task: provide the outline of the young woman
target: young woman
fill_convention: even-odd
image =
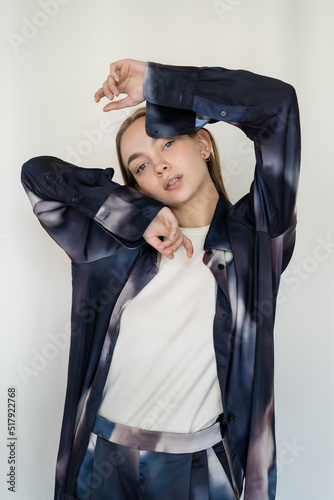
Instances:
[[[109,77],[95,96],[97,103],[103,96],[111,100],[103,110],[108,111],[147,102],[124,122],[117,136],[117,152],[126,186],[112,182],[113,169],[83,169],[52,157],[33,158],[23,166],[22,180],[41,224],[72,258],[73,285],[72,332],[66,400],[57,467],[55,499],[134,500],[227,500],[240,498],[243,487],[245,500],[274,500],[276,485],[273,376],[273,329],[276,298],[281,274],[290,259],[293,250],[296,220],[295,206],[300,150],[298,107],[293,87],[280,81],[238,70],[168,66],[124,59],[111,64]],[[203,126],[221,120],[237,126],[254,142],[256,165],[251,191],[234,205],[227,200],[213,137]],[[121,92],[126,98],[114,100]]]

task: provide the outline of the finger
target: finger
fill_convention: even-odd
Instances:
[[[170,249],[165,247],[163,243],[158,237],[153,237],[146,240],[146,241],[159,252],[167,257],[167,258],[172,259],[174,258],[174,254],[173,250]]]
[[[113,100],[114,96],[113,92],[110,89],[108,81],[105,81],[103,85],[103,87],[104,97],[105,95],[108,99]]]
[[[94,98],[96,102],[99,102],[102,97],[104,97],[104,92],[103,88],[101,88],[94,94]]]
[[[119,79],[119,75],[115,72],[116,71],[110,70],[110,74],[118,84],[120,77]]]
[[[192,257],[193,253],[194,252],[192,243],[190,239],[184,235],[183,239],[183,243],[182,244],[184,247],[185,248],[187,257],[190,258]]]
[[[166,240],[167,244],[171,244],[170,243],[175,241],[176,238],[181,236],[182,235],[181,230],[180,230],[178,221],[175,216],[171,213],[167,213],[167,217],[166,217],[164,222],[167,230],[167,238]]]
[[[176,238],[174,241],[170,242],[166,240],[160,244],[158,250],[162,253],[166,254],[167,256],[170,255],[174,255],[175,252],[182,246],[183,242],[183,235],[180,235],[182,236]]]
[[[191,258],[193,254],[193,246],[191,240],[187,237],[180,231],[181,235],[177,237],[175,241],[168,244],[167,240],[160,244],[159,252],[164,246],[164,251],[169,254],[173,254],[182,246],[185,248],[187,257]]]
[[[117,96],[119,95],[119,91],[117,87],[117,84],[114,78],[110,75],[109,75],[107,79],[107,84],[110,90],[113,94]]]
[[[101,98],[107,96],[109,89],[114,95],[119,95],[119,90],[118,92],[117,84],[120,80],[120,77],[116,70],[120,70],[121,66],[117,63],[112,63],[110,66],[110,74],[107,78],[107,80],[104,85],[107,84],[109,88],[101,88],[94,94],[95,102],[99,102]]]
[[[103,87],[98,90],[94,95],[94,98],[96,102],[98,102],[104,97],[108,97],[111,101],[114,97],[114,95],[118,96],[119,95],[119,91],[116,86],[115,88],[114,86],[114,92],[111,91],[107,83],[108,82],[105,82]]]
[[[182,233],[180,230],[178,223],[179,222],[175,219],[170,225],[170,230],[169,234],[168,239],[169,242],[173,242],[175,241],[177,237],[181,237],[179,233],[183,234]]]
[[[182,244],[183,239],[183,235],[179,229],[176,234],[170,235],[168,238],[167,235],[162,243],[161,241],[159,247],[168,249],[173,247],[174,251],[179,248]]]
[[[111,76],[115,77],[115,80],[118,81],[119,77],[124,61],[125,60],[120,60],[110,64],[109,68],[109,72]]]
[[[182,236],[179,233],[177,225],[176,227],[168,230],[168,235],[166,235],[164,242],[165,246],[170,246],[175,243],[176,240]]]
[[[118,100],[107,104],[103,109],[103,111],[107,112],[108,111],[121,109],[129,107],[135,106],[135,104],[130,96],[126,97]]]

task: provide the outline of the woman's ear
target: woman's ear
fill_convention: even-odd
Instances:
[[[197,138],[200,152],[204,160],[210,156],[211,150],[211,143],[210,136],[207,130],[202,128],[202,129],[198,130],[197,133]]]

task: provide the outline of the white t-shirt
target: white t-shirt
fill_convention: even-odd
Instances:
[[[215,311],[216,285],[213,274],[202,261],[204,242],[209,226],[197,228],[182,228],[183,233],[192,240],[194,251],[192,258],[188,259],[182,246],[174,255],[174,259],[170,260],[162,255],[158,273],[125,308],[121,320],[119,337],[116,344],[102,401],[98,413],[109,420],[134,427],[169,432],[195,432],[211,425],[222,411],[222,405],[213,344],[213,323]]]

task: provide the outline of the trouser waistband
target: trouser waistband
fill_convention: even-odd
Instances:
[[[218,421],[208,428],[192,433],[176,433],[164,432],[135,428],[121,424],[112,422],[97,414],[92,431],[95,434],[111,442],[140,450],[170,453],[192,453],[209,448],[222,441],[220,430],[220,424]]]

